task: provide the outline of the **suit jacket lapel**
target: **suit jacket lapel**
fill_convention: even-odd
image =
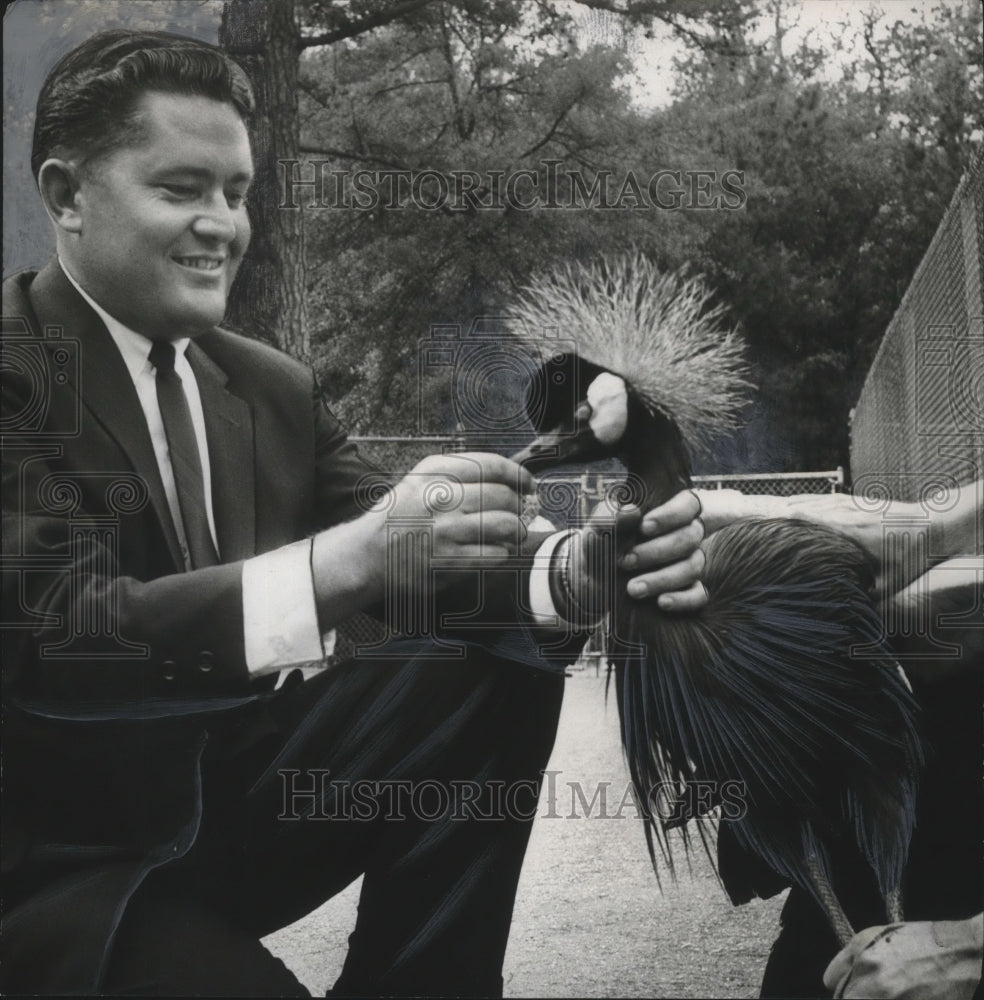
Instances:
[[[204,413],[211,471],[211,489],[220,557],[224,563],[255,555],[254,441],[252,412],[248,402],[226,390],[227,376],[199,345],[192,341],[187,356],[197,381]]]
[[[76,388],[84,404],[107,430],[127,456],[135,472],[143,478],[149,491],[150,501],[162,529],[175,569],[183,570],[184,564],[146,421],[134,386],[120,353],[101,320],[70,283],[56,260],[48,264],[31,285],[30,299],[42,328],[52,326],[63,328],[66,335],[80,340],[79,383]]]

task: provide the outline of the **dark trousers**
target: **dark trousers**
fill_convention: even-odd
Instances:
[[[981,911],[984,891],[984,800],[981,795],[981,746],[984,739],[984,719],[980,710],[984,699],[984,677],[979,670],[968,670],[952,679],[915,688],[922,709],[921,720],[926,763],[920,782],[915,825],[902,891],[904,914],[907,921],[965,919]],[[827,998],[832,994],[823,987],[823,971],[840,948],[821,910],[803,890],[793,887],[782,910],[782,930],[773,945],[765,971],[760,994],[763,998]],[[867,866],[856,861],[834,865],[837,894],[855,930],[887,923],[885,909]]]
[[[335,993],[346,995],[501,995],[502,966],[517,883],[536,807],[540,779],[553,745],[563,692],[563,677],[501,661],[473,649],[466,660],[352,661],[282,690],[210,732],[204,768],[202,829],[190,854],[150,876],[128,905],[120,926],[104,986],[107,993],[154,995],[306,995],[296,977],[259,944],[259,938],[298,919],[364,874],[357,921]]]

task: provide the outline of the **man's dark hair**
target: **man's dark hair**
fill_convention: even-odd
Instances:
[[[53,155],[79,155],[84,162],[139,140],[141,126],[137,106],[140,97],[149,91],[204,97],[231,104],[246,122],[254,109],[253,91],[243,70],[220,49],[202,41],[169,33],[114,30],[96,34],[63,57],[48,75],[38,98],[31,161],[32,170],[36,179],[42,164]]]

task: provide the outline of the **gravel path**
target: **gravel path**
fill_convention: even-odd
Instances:
[[[652,871],[640,823],[630,803],[616,816],[629,783],[618,740],[617,714],[613,704],[605,704],[603,679],[591,668],[573,674],[569,680],[552,764],[554,797],[552,808],[545,788],[519,887],[504,972],[506,996],[579,997],[755,997],[770,944],[776,934],[782,897],[733,909],[704,855],[694,856],[690,872],[680,853],[676,882],[661,869],[662,891]],[[316,995],[324,993],[342,967],[347,935],[354,924],[359,887],[357,883],[313,913],[265,941]],[[606,809],[602,811],[600,785],[605,782]],[[570,787],[577,784],[586,798],[582,801]]]

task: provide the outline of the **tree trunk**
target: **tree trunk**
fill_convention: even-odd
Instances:
[[[255,90],[256,108],[252,131],[256,175],[249,199],[253,235],[251,244],[233,289],[227,316],[228,324],[246,335],[271,341],[297,358],[308,359],[310,350],[305,293],[305,266],[302,210],[279,208],[279,160],[297,158],[299,124],[298,120],[297,87],[300,40],[294,12],[294,0],[228,0],[224,5],[220,29],[220,44],[247,72]]]

